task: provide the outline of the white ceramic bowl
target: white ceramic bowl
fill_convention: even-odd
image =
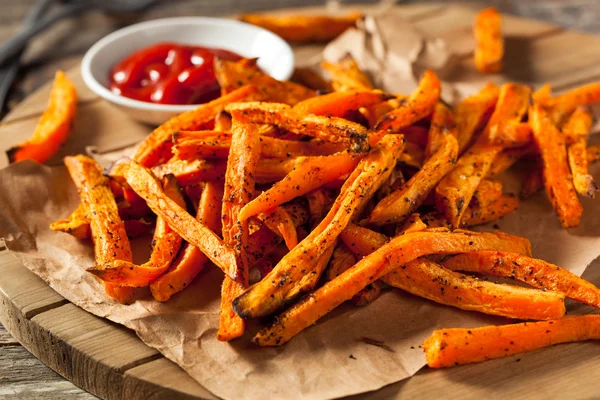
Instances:
[[[82,60],[81,69],[84,82],[96,94],[127,112],[131,117],[139,121],[155,125],[161,124],[175,115],[195,108],[198,105],[165,105],[140,101],[113,94],[108,87],[110,70],[117,63],[135,51],[159,42],[172,42],[184,44],[226,49],[248,58],[258,57],[258,64],[261,69],[275,78],[281,80],[289,79],[293,71],[294,57],[291,47],[280,37],[264,29],[238,21],[218,18],[196,17],[180,17],[154,20],[133,25],[114,32],[106,36],[91,47]]]

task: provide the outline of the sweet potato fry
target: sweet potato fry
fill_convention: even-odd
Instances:
[[[186,243],[178,256],[172,264],[166,273],[155,280],[150,285],[150,289],[153,296],[157,301],[166,302],[175,294],[187,287],[200,272],[209,264],[209,260],[198,248]],[[222,202],[223,194],[223,188],[221,184],[214,182],[208,182],[204,185],[198,209],[197,219],[214,232],[220,231],[220,208],[217,206]]]
[[[224,111],[220,111],[215,117],[214,128],[215,131],[220,132],[230,132],[232,123],[230,115]]]
[[[440,99],[441,87],[440,81],[436,74],[430,70],[426,70],[421,78],[419,85],[407,100],[403,101],[399,107],[385,115],[381,119],[376,125],[375,129],[380,130],[399,130],[412,124],[432,114]]]
[[[152,168],[152,173],[160,179],[169,174],[174,175],[181,186],[185,186],[206,181],[223,180],[225,175],[226,163],[224,160],[206,160],[198,159],[193,161],[179,160],[172,160],[167,163],[156,166]]]
[[[593,118],[591,112],[584,108],[578,108],[573,113],[563,127],[562,131],[565,136],[567,144],[567,155],[575,189],[579,195],[586,197],[593,198],[598,190],[598,186],[594,179],[588,172],[588,162],[586,150],[588,136],[593,122]]]
[[[595,308],[600,308],[600,289],[591,283],[579,277],[568,270],[541,260],[513,253],[493,251],[480,252],[459,254],[445,261],[444,266],[455,271],[474,272],[480,274],[509,278],[522,282],[536,288],[545,289],[561,293],[566,297]]]
[[[309,227],[313,228],[318,225],[325,216],[328,210],[335,199],[331,192],[324,189],[319,189],[312,192],[307,193],[305,197],[308,203],[308,208],[310,216],[311,226]]]
[[[505,124],[496,125],[489,133],[489,142],[494,145],[498,145],[506,148],[526,146],[532,139],[532,133],[530,125],[525,122],[509,122]]]
[[[145,167],[152,167],[165,162],[170,159],[172,155],[171,148],[172,144],[171,137],[173,133],[183,130],[194,130],[199,129],[204,125],[213,120],[218,113],[223,110],[226,105],[232,102],[241,101],[249,101],[262,100],[263,96],[257,88],[249,85],[240,88],[226,95],[204,104],[193,110],[181,114],[174,117],[157,128],[142,142],[136,151],[134,161]]]
[[[589,146],[586,151],[588,163],[592,163],[597,161],[600,160],[600,144],[597,145]]]
[[[137,265],[125,260],[114,260],[109,267],[101,268],[96,267],[87,270],[104,281],[121,286],[141,287],[149,285],[151,281],[159,277],[165,273],[174,259],[178,252],[182,242],[182,238],[167,225],[166,221],[158,215],[152,245],[152,250],[149,261],[141,265]],[[185,201],[177,183],[176,178],[172,175],[168,175],[163,180],[162,188],[166,196],[172,200],[180,207],[185,208]]]
[[[77,105],[77,95],[75,86],[67,76],[61,71],[57,71],[54,80],[51,91],[48,105],[41,117],[30,139],[16,146],[9,149],[6,153],[10,163],[17,162],[22,160],[29,159],[42,163],[46,161],[59,151],[61,146],[67,139],[76,113]]]
[[[277,206],[273,210],[263,217],[263,212],[259,217],[265,225],[274,232],[282,237],[289,250],[293,249],[298,243],[296,227],[292,218],[285,208]]]
[[[275,346],[284,344],[301,331],[354,295],[364,287],[397,268],[419,257],[431,254],[448,254],[457,252],[491,250],[514,251],[525,254],[530,254],[530,243],[525,239],[499,233],[494,234],[462,231],[451,232],[426,232],[409,233],[396,237],[369,256],[364,258],[354,266],[312,293],[278,316],[272,324],[264,328],[255,336],[254,341],[262,346]]]
[[[344,143],[352,150],[358,152],[366,152],[369,148],[369,144],[367,138],[367,130],[361,125],[341,118],[310,115],[302,117],[298,115],[291,109],[283,104],[275,103],[253,102],[248,102],[244,103],[233,103],[226,107],[227,111],[233,112],[234,111],[244,112],[252,121],[263,124],[273,124],[296,134],[306,135],[334,143]]]
[[[541,161],[538,156],[538,159],[536,163],[530,165],[530,169],[526,170],[525,175],[521,184],[521,188],[520,195],[521,199],[525,200],[529,198],[544,188],[544,180],[543,169],[541,163]]]
[[[123,222],[118,214],[118,209],[113,195],[109,187],[108,180],[103,174],[102,168],[90,157],[79,155],[65,157],[64,162],[77,188],[86,214],[90,216],[90,225],[94,246],[95,259],[97,268],[106,268],[115,260],[132,261],[132,255],[130,245]],[[105,283],[105,291],[112,297],[123,303],[129,303],[133,301],[133,292],[131,288]]]
[[[488,179],[483,179],[480,184],[474,193],[473,197],[471,201],[470,206],[483,208],[487,207],[499,198],[502,194],[502,190],[503,186],[501,182]]]
[[[330,83],[325,80],[322,76],[311,67],[295,67],[291,80],[291,81],[299,84],[319,92],[323,93],[327,93],[332,91],[333,89]]]
[[[51,223],[50,228],[52,230],[67,233],[78,239],[87,239],[91,238],[90,220],[87,214],[85,205],[82,202],[69,216],[67,219],[62,219]]]
[[[145,200],[154,213],[164,218],[168,225],[184,239],[189,243],[198,248],[216,265],[226,273],[236,277],[236,262],[233,250],[225,246],[224,242],[210,229],[165,195],[156,179],[149,170],[132,161],[124,176],[131,187]]]
[[[333,252],[327,268],[325,277],[329,281],[333,279],[342,273],[346,270],[352,267],[356,263],[356,259],[354,255],[347,247],[344,243],[339,243],[335,248]]]
[[[297,43],[327,42],[332,40],[349,28],[355,26],[356,22],[363,17],[361,12],[355,11],[342,16],[310,15],[290,15],[286,16],[255,14],[242,14],[239,18],[243,21],[266,29],[280,36],[285,40],[290,42]]]
[[[233,249],[236,258],[235,269],[236,267],[235,279],[225,276],[221,292],[221,302],[219,328],[217,334],[218,341],[229,341],[242,335],[245,330],[245,322],[232,310],[232,302],[248,285],[248,274],[250,269],[247,252],[249,231],[248,226],[248,221],[240,219],[240,211],[250,200],[255,188],[254,173],[260,157],[261,144],[257,126],[239,111],[234,111],[231,116],[233,117],[231,149],[228,159],[222,207],[222,235],[227,246]]]
[[[360,161],[362,156],[347,152],[342,152],[329,156],[313,157],[307,158],[297,166],[284,178],[243,207],[239,214],[239,218],[243,221],[250,217],[272,209],[295,198],[310,192],[322,186],[326,183],[334,179],[344,175],[354,170]]]
[[[474,34],[476,43],[474,55],[476,68],[480,71],[489,73],[498,72],[502,69],[502,60],[504,53],[504,40],[502,34],[502,19],[500,14],[495,8],[491,7],[479,12],[476,17],[474,25]]]
[[[355,112],[362,107],[369,107],[395,97],[379,91],[345,91],[343,92],[335,92],[307,99],[295,105],[292,110],[301,116],[306,116],[311,114],[323,116],[345,118]]]
[[[455,164],[458,153],[458,145],[454,136],[446,132],[446,137],[437,151],[432,157],[428,159],[420,170],[407,182],[400,188],[389,195],[380,201],[372,212],[369,218],[369,222],[377,225],[381,225],[400,222],[417,209],[422,204],[429,194],[451,169]]]
[[[266,74],[256,67],[256,59],[252,60],[245,59],[238,61],[232,61],[216,58],[214,65],[215,75],[221,87],[222,94],[221,98],[226,97],[239,89],[245,85],[251,85],[259,89],[263,98],[269,101],[293,105],[301,101],[316,95],[316,92],[301,85],[287,81],[279,81]],[[235,100],[229,100],[227,103],[235,102]],[[240,101],[249,101],[249,99],[244,99]]]
[[[427,229],[428,227],[427,223],[422,219],[418,213],[413,213],[405,220],[403,224],[397,225],[395,234],[394,236],[402,235],[407,233],[421,231]]]
[[[591,104],[600,100],[600,82],[596,82],[581,86],[554,97],[549,97],[540,101],[541,105],[546,108],[562,107],[562,111],[569,114],[579,107]]]
[[[364,205],[368,202],[382,182],[386,180],[392,170],[403,147],[403,138],[398,135],[386,135],[361,161],[346,181],[338,197],[327,215],[313,231],[291,251],[287,254],[265,279],[250,287],[234,301],[234,308],[237,313],[244,318],[253,318],[265,316],[277,310],[286,305],[305,290],[303,283],[308,275],[312,274],[315,268],[314,263],[326,250],[333,246],[339,234],[352,220],[359,215]],[[277,286],[271,283],[278,282]]]
[[[261,159],[255,173],[255,181],[258,183],[271,183],[280,181],[287,175],[293,171],[295,167],[304,162],[308,157],[297,157],[289,159]]]
[[[333,63],[325,61],[321,62],[321,67],[329,73],[332,79],[332,87],[337,91],[370,91],[374,88],[369,77],[361,70],[356,62],[351,55],[348,54],[336,63]]]
[[[456,125],[454,119],[453,113],[447,106],[442,103],[438,103],[433,111],[431,123],[427,139],[427,143],[425,151],[426,158],[432,157],[445,143],[449,135],[457,137]]]
[[[216,133],[213,135],[202,132],[180,132],[173,136],[173,151],[178,160],[193,160],[198,158],[207,159],[218,159],[227,158],[231,142],[231,133]],[[261,136],[261,156],[265,158],[287,158],[303,156],[309,156],[328,155],[345,150],[344,144],[326,142],[318,139],[307,141],[284,140],[272,137],[265,136]]]
[[[530,108],[529,119],[534,135],[534,139],[539,149],[543,163],[543,173],[546,190],[549,199],[558,216],[561,225],[565,228],[578,226],[583,209],[571,180],[564,137],[551,121],[547,114],[539,104],[535,104]]]
[[[525,156],[532,154],[536,151],[536,147],[532,142],[527,145],[522,147],[508,148],[503,150],[496,155],[488,172],[487,177],[492,178],[496,177],[514,165],[518,161]]]
[[[492,83],[488,83],[476,94],[468,97],[464,99],[455,107],[454,112],[457,129],[457,137],[459,145],[459,155],[469,146],[472,141],[474,135],[477,130],[482,127],[485,121],[485,117],[495,107],[499,94],[499,90],[498,86]]]
[[[508,318],[542,320],[560,318],[565,314],[564,295],[558,293],[489,282],[451,271],[425,258],[420,258],[407,263],[384,276],[382,280],[391,286],[402,289],[412,294],[443,304],[466,310],[480,312],[486,314],[503,316]]]
[[[518,208],[519,202],[517,198],[512,195],[501,195],[492,203],[484,207],[468,207],[464,214],[461,222],[463,227],[468,227],[488,223],[496,220]]]
[[[600,339],[600,315],[583,315],[564,318],[552,321],[528,322],[516,324],[475,328],[460,328],[435,330],[423,345],[429,367],[434,368],[439,368],[483,361],[533,351],[561,343],[589,340]]]
[[[547,83],[546,83],[532,93],[532,97],[533,101],[542,104],[546,103],[551,97],[552,88],[551,84]]]
[[[530,100],[531,89],[524,85],[508,83],[501,87],[499,97],[496,108],[477,143],[472,146],[464,155],[460,157],[453,170],[444,177],[437,187],[435,195],[438,211],[455,227],[459,227],[464,213],[483,177],[487,175],[493,161],[503,147],[488,144],[490,133],[496,126],[514,122],[519,122],[527,110]]]

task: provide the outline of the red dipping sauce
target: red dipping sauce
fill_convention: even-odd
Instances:
[[[137,51],[126,58],[113,67],[110,74],[110,90],[115,94],[137,100],[162,104],[198,104],[210,101],[220,96],[220,88],[214,73],[213,62],[215,56],[228,60],[236,61],[243,58],[237,54],[226,50],[184,45],[173,43],[160,43]]]

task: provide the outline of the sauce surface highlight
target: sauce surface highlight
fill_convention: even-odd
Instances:
[[[220,89],[214,73],[213,62],[215,56],[228,60],[236,61],[242,58],[238,54],[225,50],[186,45],[182,45],[175,43],[159,43],[136,51],[113,67],[110,73],[110,90],[115,94],[137,100],[162,104],[197,104],[204,103],[219,97]]]

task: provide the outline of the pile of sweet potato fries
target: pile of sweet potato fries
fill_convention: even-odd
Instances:
[[[438,303],[487,314],[541,322],[466,330],[454,329],[436,331],[424,346],[430,367],[439,367],[503,356],[567,341],[600,338],[600,316],[564,317],[566,297],[599,309],[600,289],[567,270],[532,257],[529,240],[500,232],[486,233],[465,230],[471,226],[491,222],[516,209],[520,200],[502,191],[501,173],[527,159],[537,167],[524,170],[524,191],[529,194],[544,187],[563,227],[577,226],[583,210],[578,195],[592,197],[598,189],[586,166],[600,155],[597,147],[586,147],[593,116],[585,106],[600,99],[600,84],[587,85],[555,97],[547,85],[533,93],[530,87],[518,83],[489,84],[451,108],[440,100],[441,82],[433,71],[426,71],[411,95],[389,94],[376,89],[351,57],[336,63],[323,63],[331,81],[304,70],[296,82],[275,80],[257,69],[255,60],[216,61],[215,70],[223,96],[172,119],[155,129],[138,148],[132,159],[116,164],[106,174],[93,159],[82,155],[64,158],[82,201],[68,219],[52,223],[52,229],[94,241],[96,266],[89,270],[104,282],[108,294],[125,303],[134,301],[133,288],[148,286],[155,299],[163,302],[184,289],[203,269],[218,267],[224,272],[218,340],[229,341],[244,334],[246,320],[275,316],[253,339],[261,346],[282,345],[348,299],[358,307],[376,300],[382,292],[395,287]],[[133,264],[129,238],[153,232],[152,251],[146,264]],[[495,283],[469,274],[510,278],[531,287]]]

